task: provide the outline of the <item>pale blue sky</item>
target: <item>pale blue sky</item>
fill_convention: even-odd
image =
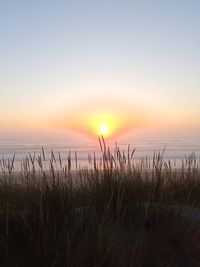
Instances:
[[[200,121],[200,78],[199,74],[200,66],[200,0],[147,0],[129,1],[103,0],[99,1],[91,0],[68,1],[60,0],[0,0],[0,121],[3,127],[21,122],[26,124],[27,117],[42,124],[41,118],[50,120],[59,114],[67,117],[70,109],[82,114],[81,106],[92,104],[96,101],[97,105],[103,106],[106,97],[107,105],[116,106],[113,102],[120,103],[118,109],[123,109],[123,104],[130,107],[135,105],[146,113],[158,114],[159,120],[165,119],[170,121],[174,117],[180,121],[192,122],[198,126],[198,118]]]

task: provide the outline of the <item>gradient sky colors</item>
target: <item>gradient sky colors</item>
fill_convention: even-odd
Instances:
[[[196,132],[200,127],[200,78],[199,74],[200,66],[200,0],[170,0],[166,1],[158,0],[122,0],[103,0],[99,1],[89,0],[75,0],[71,1],[63,0],[2,0],[0,6],[0,130],[9,132],[29,128],[38,131],[42,129],[55,129],[72,130],[89,135],[95,132],[90,125],[93,118],[102,116],[115,117],[115,132],[120,133],[129,132],[139,128],[166,129],[182,128]]]

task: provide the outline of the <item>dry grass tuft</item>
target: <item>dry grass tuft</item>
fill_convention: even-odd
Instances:
[[[109,150],[102,137],[99,141],[103,158],[99,162],[94,155],[89,157],[90,168],[78,168],[78,160],[75,152],[75,161],[76,171],[72,170],[72,162],[71,151],[67,157],[67,162],[63,163],[60,155],[56,156],[52,150],[49,163],[46,162],[44,148],[39,156],[30,155],[21,162],[21,172],[14,172],[14,165],[15,157],[11,160],[1,159],[0,164],[1,168],[0,179],[0,258],[1,266],[13,267],[34,266],[56,266],[60,267],[68,266],[79,267],[122,266],[147,267],[156,266],[185,267],[200,266],[200,237],[198,217],[192,217],[181,211],[195,207],[198,213],[200,201],[200,173],[198,163],[194,156],[185,159],[179,168],[171,168],[171,162],[164,161],[161,153],[155,154],[153,159],[142,158],[139,162],[134,159],[134,153],[129,146],[127,152],[120,151],[117,145],[113,153]]]

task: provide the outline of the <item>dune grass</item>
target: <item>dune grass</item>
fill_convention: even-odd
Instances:
[[[62,162],[60,155],[55,155],[52,151],[50,162],[46,162],[45,153],[43,148],[40,155],[29,155],[21,164],[21,172],[14,172],[14,160],[1,159],[0,188],[0,258],[1,266],[21,267],[26,266],[59,266],[89,267],[112,266],[132,266],[136,267],[177,266],[185,267],[200,266],[200,227],[199,223],[186,216],[182,216],[181,208],[194,208],[198,211],[200,203],[200,172],[198,163],[194,156],[186,157],[179,168],[172,168],[172,163],[163,159],[162,153],[154,154],[152,159],[143,158],[139,161],[134,159],[134,150],[121,151],[117,146],[112,153],[103,140],[99,139],[102,155],[101,161],[96,159],[95,154],[89,158],[91,167],[85,168],[78,167],[77,155],[75,153],[75,162],[76,170],[71,169],[72,161],[70,152],[66,162]]]

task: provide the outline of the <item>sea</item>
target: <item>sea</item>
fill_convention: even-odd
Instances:
[[[44,143],[39,141],[21,140],[16,141],[15,139],[3,137],[5,138],[0,138],[0,172],[2,171],[1,166],[2,162],[12,161],[14,156],[14,167],[15,171],[19,171],[21,169],[22,163],[27,157],[34,157],[43,156],[43,151],[45,155],[45,160],[48,164],[52,156],[52,152],[57,160],[61,159],[63,163],[67,163],[69,158],[71,159],[71,167],[72,169],[81,168],[88,168],[92,164],[92,160],[95,157],[97,161],[101,160],[102,154],[100,144],[98,140],[86,141],[75,141],[71,142],[62,140],[60,141],[48,141]],[[133,158],[136,160],[146,157],[150,159],[154,156],[155,153],[161,153],[166,161],[176,162],[178,166],[183,160],[192,156],[196,158],[199,163],[200,161],[200,138],[138,138],[130,137],[128,138],[120,138],[115,141],[104,142],[109,146],[111,153],[115,154],[116,146],[119,147],[120,151],[126,155],[134,150]]]

